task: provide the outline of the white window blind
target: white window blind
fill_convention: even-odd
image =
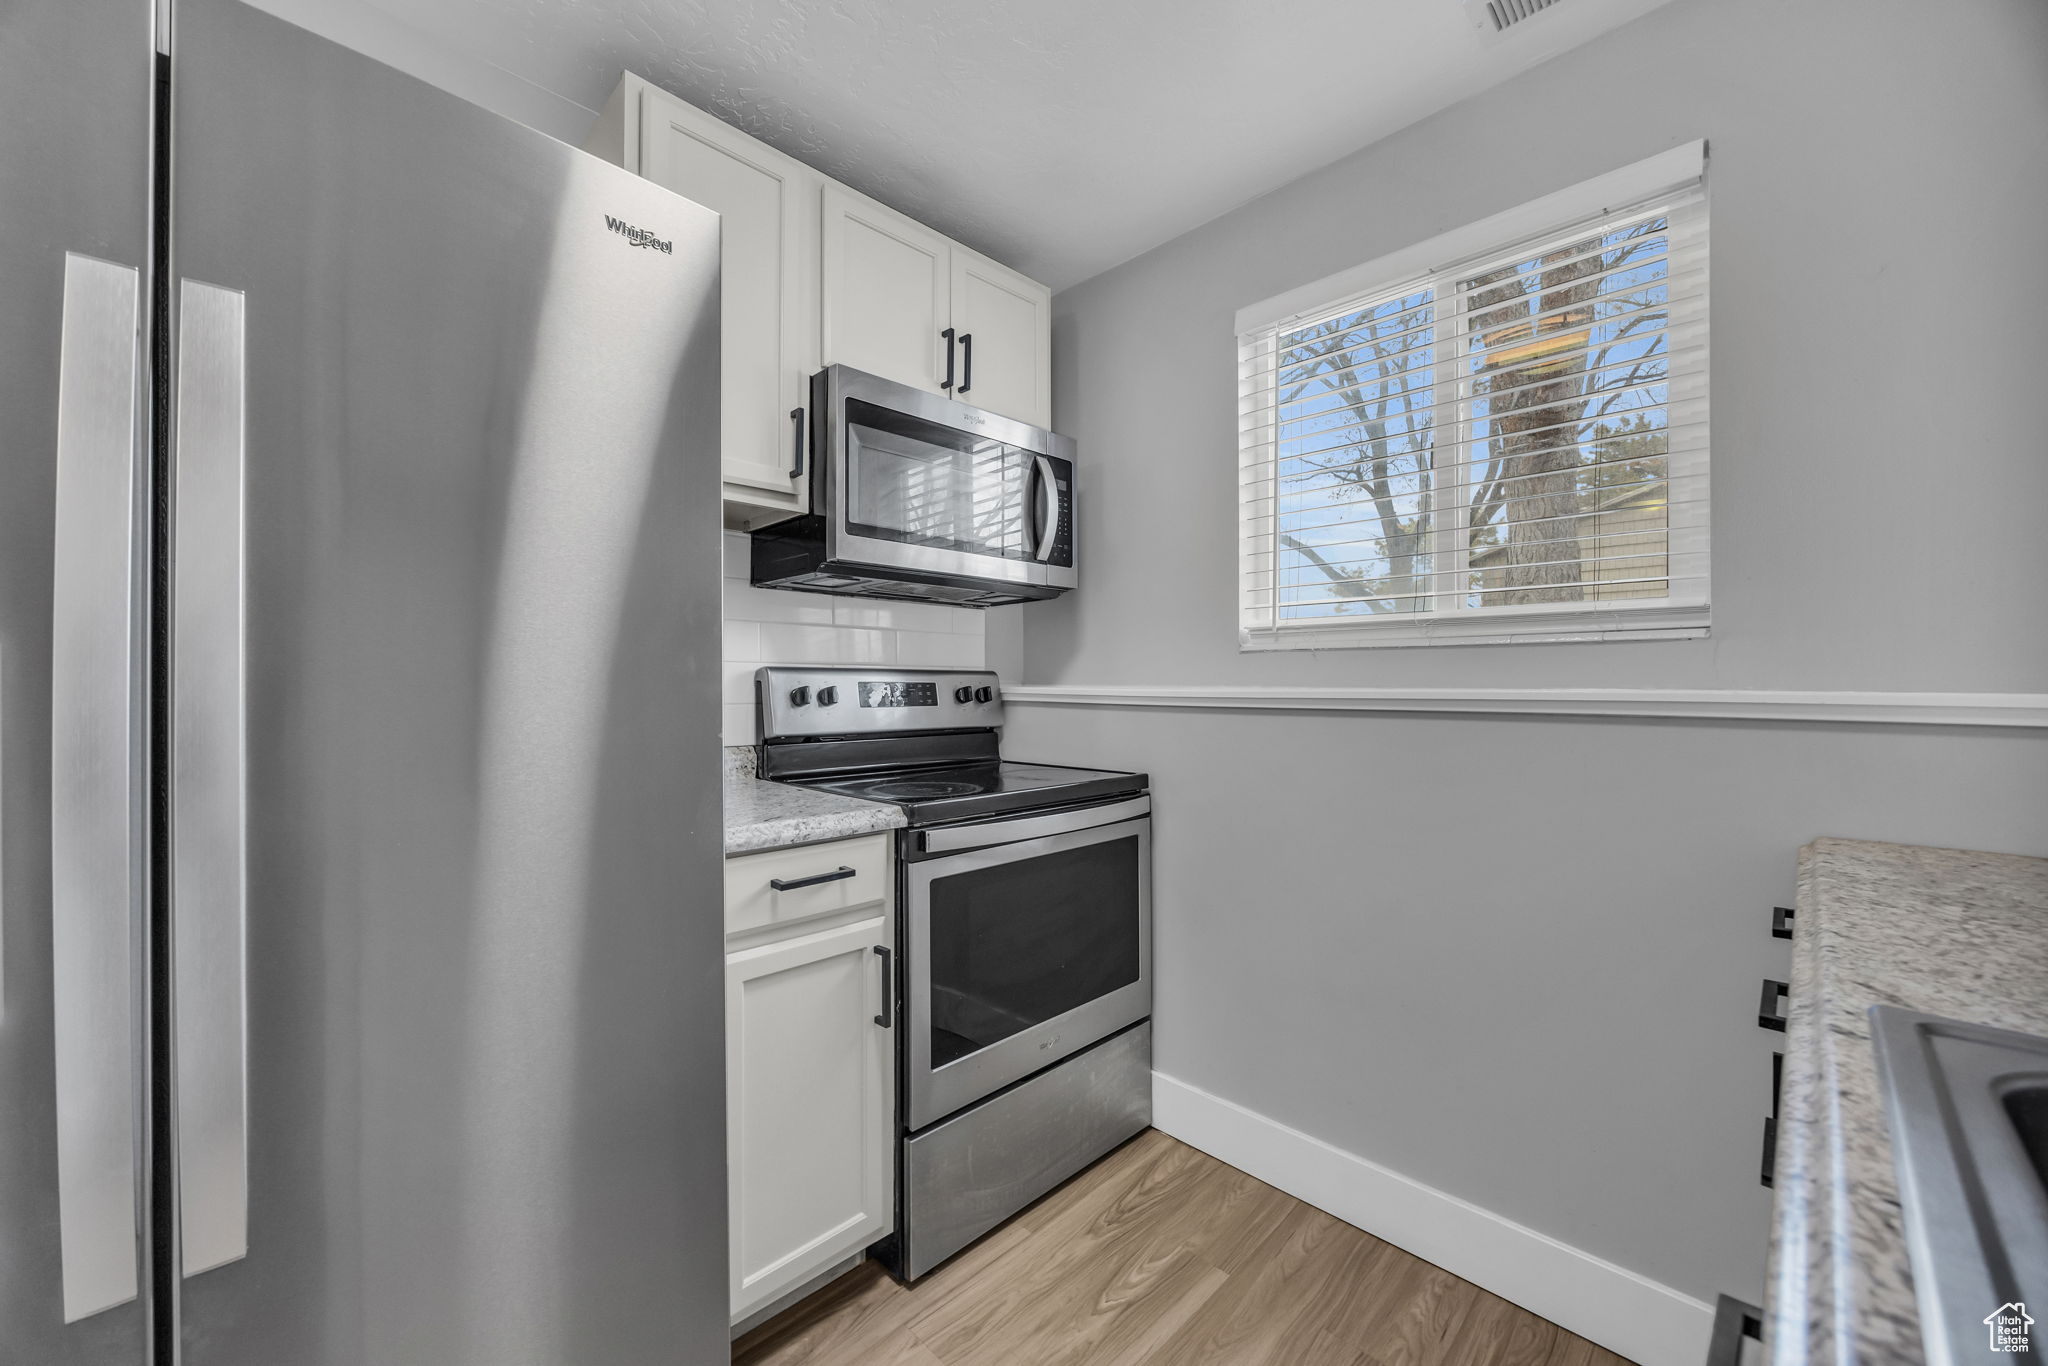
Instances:
[[[1696,175],[1686,184],[1558,224],[1556,197],[1531,208],[1553,225],[1473,249],[1473,229],[1447,236],[1464,250],[1439,268],[1417,269],[1415,252],[1401,254],[1402,273],[1364,282],[1347,272],[1344,292],[1240,329],[1241,643],[1251,649],[1700,634],[1708,608],[1707,250],[1704,190]]]

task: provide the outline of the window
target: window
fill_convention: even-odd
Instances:
[[[1707,266],[1703,144],[1693,144],[1240,312],[1241,645],[1247,649],[1658,637],[1704,634],[1707,624]]]

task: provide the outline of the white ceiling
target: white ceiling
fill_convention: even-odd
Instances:
[[[1481,34],[1459,0],[374,0],[396,17],[584,107],[598,108],[627,67],[827,173],[1057,288],[1078,282],[1391,132],[1652,9],[1666,0],[1563,0],[1496,39]]]

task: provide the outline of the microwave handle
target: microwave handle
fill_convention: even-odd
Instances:
[[[1034,558],[1041,563],[1050,559],[1059,523],[1059,514],[1056,490],[1056,480],[1051,462],[1045,456],[1034,457],[1035,488],[1034,504],[1036,517]]]

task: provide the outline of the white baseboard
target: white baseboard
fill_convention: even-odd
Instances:
[[[1713,1315],[1708,1304],[1166,1075],[1153,1073],[1154,1126],[1173,1137],[1643,1366],[1699,1366],[1705,1358]]]

